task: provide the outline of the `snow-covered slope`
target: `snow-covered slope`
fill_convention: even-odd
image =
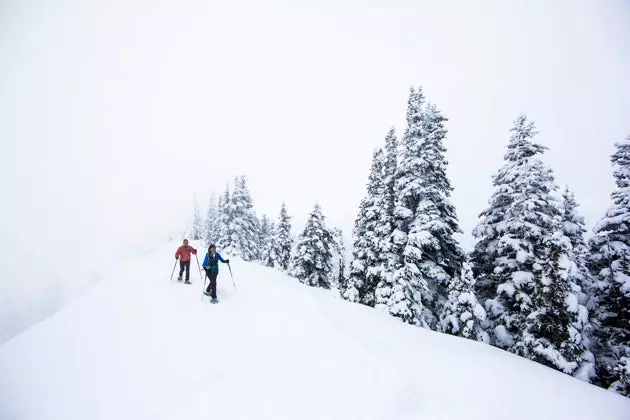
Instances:
[[[496,420],[517,419],[626,420],[630,418],[630,400],[485,345],[408,326],[374,310],[338,300],[330,292],[309,288],[274,270],[234,260],[232,264],[238,289],[235,294],[225,265],[219,277],[220,304],[212,305],[200,299],[201,284],[197,275],[192,286],[169,283],[174,245],[124,266],[114,280],[102,284],[60,312],[19,335],[0,349],[0,419],[117,419],[355,419]]]

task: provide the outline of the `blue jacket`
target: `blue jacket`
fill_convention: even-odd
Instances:
[[[215,269],[218,274],[218,261],[220,261],[224,263],[226,263],[226,262],[218,252],[215,252],[215,257],[213,257],[208,253],[206,253],[203,264],[203,268],[208,270],[215,271]]]

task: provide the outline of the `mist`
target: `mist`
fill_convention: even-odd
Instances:
[[[630,29],[630,6],[625,1],[491,2],[365,2],[359,7],[348,1],[237,3],[226,4],[196,1],[18,1],[0,3],[0,217],[2,278],[0,282],[0,343],[55,311],[120,267],[121,261],[181,236],[188,228],[196,195],[203,215],[210,192],[221,192],[235,175],[247,174],[257,213],[276,217],[284,200],[298,229],[317,200],[323,208],[330,224],[343,228],[348,242],[360,199],[364,194],[371,154],[393,124],[402,136],[409,86],[421,84],[428,99],[437,104],[449,119],[448,152],[449,166],[465,249],[473,244],[471,232],[492,191],[491,176],[501,164],[512,122],[521,111],[537,122],[539,140],[550,148],[546,158],[561,185],[568,184],[574,191],[590,227],[605,212],[613,185],[609,161],[615,143],[630,134]],[[164,261],[165,280],[172,261]]]

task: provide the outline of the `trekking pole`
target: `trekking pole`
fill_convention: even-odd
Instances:
[[[207,276],[207,272],[206,275],[204,277],[204,282],[201,296],[201,300],[203,303],[205,289],[206,285],[205,287]]]
[[[229,263],[227,264],[229,269],[233,285],[235,291],[236,293],[236,287],[235,285],[233,276],[230,264]]]
[[[175,269],[177,264],[177,259],[176,259],[172,272],[171,277],[170,275],[170,280],[172,283],[172,278],[174,274]]]
[[[198,260],[198,256],[195,254],[196,259],[198,266],[198,267],[200,274],[200,280],[202,276],[203,277],[200,265]]]

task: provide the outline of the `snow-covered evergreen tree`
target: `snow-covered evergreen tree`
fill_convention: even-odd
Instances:
[[[205,232],[205,239],[206,245],[216,244],[218,240],[219,228],[219,213],[216,195],[212,194],[210,198],[209,204],[206,215]]]
[[[533,360],[572,375],[577,369],[585,349],[578,315],[584,316],[584,312],[580,313],[580,306],[578,302],[578,297],[574,290],[577,268],[572,259],[571,243],[560,229],[545,239],[545,254],[541,262],[541,271],[534,276],[535,283],[532,295],[532,305],[533,311],[527,315],[523,337],[526,356]],[[587,321],[586,317],[583,322]]]
[[[191,234],[193,240],[198,240],[202,238],[203,234],[203,225],[198,203],[196,196],[194,199],[194,207],[192,227]]]
[[[333,228],[332,234],[334,241],[334,258],[336,261],[336,275],[334,279],[334,286],[340,290],[346,290],[348,287],[348,280],[346,276],[346,251],[344,243],[342,230],[338,228]]]
[[[291,233],[291,219],[287,211],[286,204],[283,203],[279,214],[277,222],[274,227],[271,243],[271,248],[267,259],[263,260],[263,264],[270,267],[275,267],[285,271],[289,269],[289,267],[293,245],[293,239]]]
[[[550,170],[544,166],[540,158],[546,148],[532,141],[536,133],[534,124],[521,115],[515,122],[505,158],[505,164],[492,179],[496,190],[490,200],[490,207],[482,212],[480,222],[472,233],[478,239],[471,257],[477,282],[477,296],[485,306],[494,328],[493,340],[496,345],[515,350],[518,342],[522,343],[522,332],[525,328],[525,319],[532,310],[532,295],[534,287],[534,271],[540,271],[543,258],[544,239],[551,234],[557,209],[551,194],[555,187]]]
[[[613,173],[617,188],[612,194],[613,203],[604,216],[593,228],[594,235],[590,241],[591,257],[589,263],[595,281],[594,288],[598,304],[594,313],[597,339],[595,349],[597,360],[597,383],[630,397],[628,377],[630,366],[628,361],[630,357],[630,136],[623,141],[616,144],[616,152],[612,155]]]
[[[375,306],[383,308],[388,308],[392,294],[393,288],[393,275],[398,257],[395,253],[395,249],[391,236],[395,228],[395,221],[394,214],[396,199],[396,194],[395,185],[398,162],[398,142],[395,133],[394,128],[391,128],[386,137],[384,150],[385,156],[382,174],[382,197],[380,218],[377,229],[377,237],[379,242],[380,258],[382,262],[382,268],[380,280],[376,287],[375,294]]]
[[[232,218],[232,213],[230,204],[231,202],[231,193],[228,185],[226,185],[225,191],[219,198],[217,205],[217,243],[215,244],[218,248],[223,249],[230,243],[230,226]]]
[[[228,226],[228,233],[224,247],[224,251],[227,255],[240,256],[243,260],[248,261],[256,259],[258,255],[258,220],[254,212],[251,195],[247,186],[245,175],[235,179],[234,190],[229,204],[230,214],[230,222]]]
[[[575,376],[589,383],[595,377],[594,356],[592,352],[592,344],[593,326],[589,318],[589,312],[593,310],[596,304],[593,294],[593,283],[591,274],[588,268],[588,250],[584,236],[586,231],[584,219],[578,212],[578,205],[572,192],[566,186],[563,195],[563,210],[562,221],[563,233],[570,241],[572,253],[570,257],[575,265],[576,271],[572,274],[575,281],[572,287],[574,287],[573,293],[578,297],[578,322],[575,326],[576,330],[581,331],[584,345],[587,350],[583,352],[581,364]]]
[[[584,236],[586,231],[584,219],[577,211],[578,204],[575,199],[574,193],[566,186],[563,195],[563,233],[570,240],[574,261],[577,267],[577,283],[580,287],[579,294],[580,303],[588,308],[590,304],[589,299],[589,294],[592,287],[592,280],[590,272],[588,268],[588,250]]]
[[[325,219],[320,206],[317,203],[310,215],[303,232],[299,237],[295,253],[292,259],[290,273],[301,282],[309,286],[318,287],[329,289],[331,285],[334,239],[325,224]]]
[[[447,131],[444,125],[445,119],[433,104],[425,105],[422,91],[411,89],[407,113],[407,127],[402,142],[401,160],[397,171],[395,188],[396,198],[394,213],[396,228],[391,236],[393,254],[399,258],[393,261],[394,268],[392,293],[387,305],[392,314],[419,325],[430,328],[436,328],[441,307],[447,299],[447,287],[452,278],[460,274],[464,255],[453,235],[460,231],[454,207],[450,201],[452,188],[446,174],[446,162],[443,143]]]
[[[257,240],[258,244],[259,258],[265,266],[267,261],[269,261],[271,252],[273,247],[272,243],[273,239],[274,223],[264,214],[260,220]]]
[[[374,150],[367,188],[367,193],[360,205],[353,232],[353,260],[351,264],[350,275],[348,281],[340,290],[342,297],[347,300],[371,306],[375,304],[375,294],[376,287],[380,280],[381,258],[379,249],[380,245],[377,230],[381,219],[384,154],[381,149]]]
[[[440,331],[446,333],[471,339],[487,343],[490,340],[488,334],[484,331],[483,324],[486,318],[486,313],[483,307],[479,303],[476,297],[474,289],[475,282],[470,263],[468,262],[463,264],[461,275],[456,277],[449,283],[448,290],[448,299],[442,309],[440,316]]]
[[[485,306],[489,318],[493,343],[512,352],[537,360],[568,373],[573,373],[577,367],[578,349],[583,349],[584,343],[580,331],[576,329],[584,312],[580,307],[576,294],[576,266],[571,262],[572,250],[570,241],[563,233],[561,205],[551,192],[557,190],[551,170],[544,165],[540,158],[546,148],[534,142],[533,138],[537,133],[533,124],[522,114],[515,122],[505,158],[505,163],[493,180],[495,191],[490,201],[490,207],[481,213],[481,220],[473,233],[478,240],[472,255],[477,284],[477,296]]]

